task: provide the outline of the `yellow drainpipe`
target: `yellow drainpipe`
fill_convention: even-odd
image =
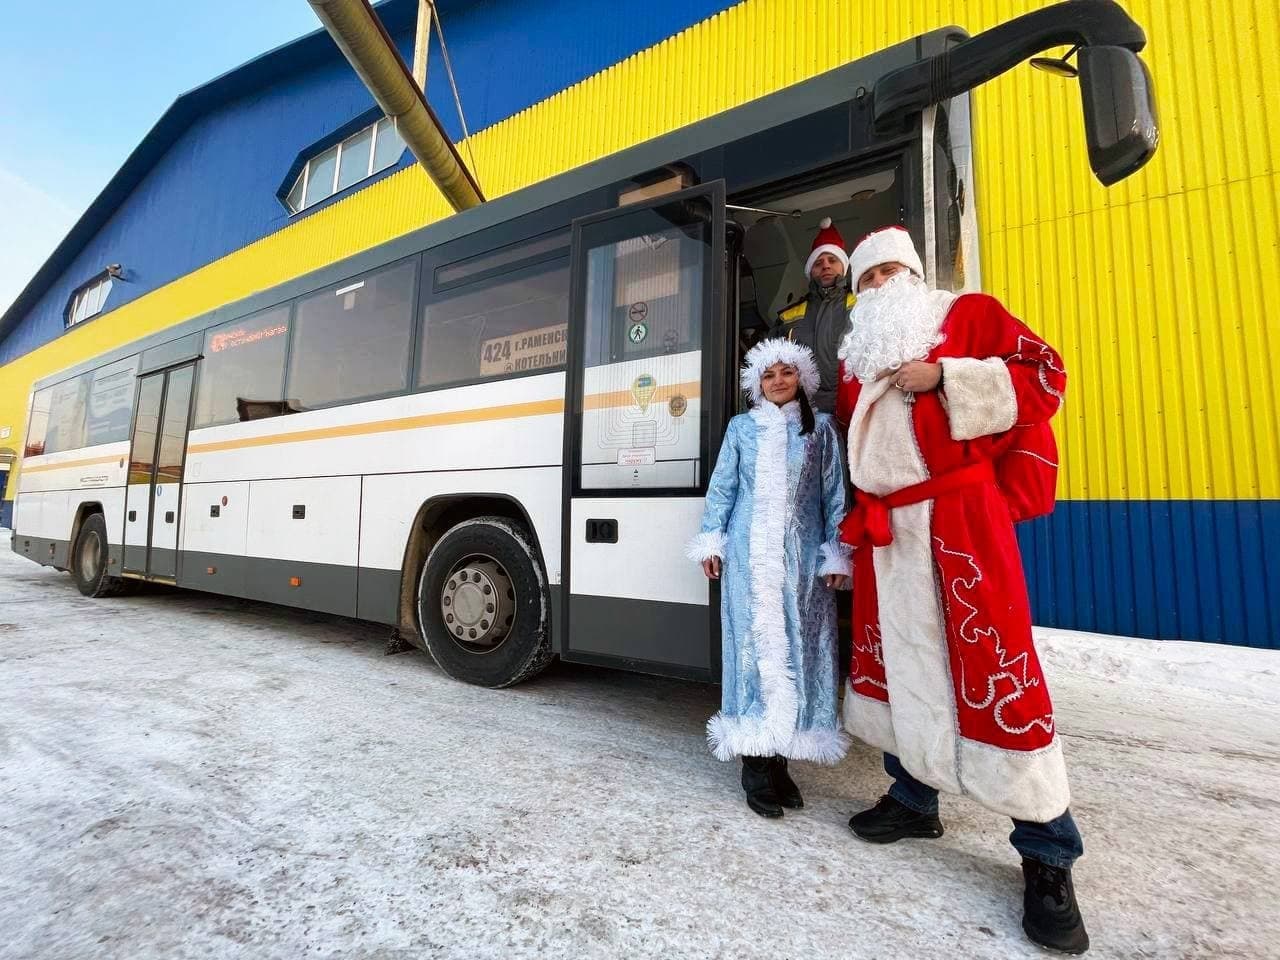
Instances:
[[[307,0],[320,20],[386,115],[394,120],[402,138],[456,212],[484,202],[483,194],[417,86],[392,42],[366,0]]]

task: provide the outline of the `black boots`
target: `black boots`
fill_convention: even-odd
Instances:
[[[787,767],[787,758],[779,756],[775,756],[769,761],[771,781],[777,796],[778,803],[783,807],[789,809],[801,809],[805,805],[798,787],[789,775]]]
[[[872,808],[855,815],[849,820],[849,825],[854,834],[864,841],[883,844],[892,843],[905,838],[938,838],[943,835],[944,829],[937,814],[922,814],[910,809],[891,797],[886,795]]]
[[[1023,857],[1022,866],[1025,882],[1023,928],[1028,938],[1037,945],[1067,954],[1081,954],[1088,950],[1090,941],[1076,899],[1070,870],[1052,866]]]
[[[742,785],[746,793],[748,807],[761,816],[774,818],[783,816],[783,808],[798,809],[803,807],[803,800],[799,790],[787,772],[787,760],[782,757],[749,757],[743,756]]]
[[[748,805],[752,811],[764,817],[773,818],[782,817],[783,811],[771,774],[773,758],[743,756],[741,782],[746,795]]]

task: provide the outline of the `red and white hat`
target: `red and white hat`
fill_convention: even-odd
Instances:
[[[908,231],[900,226],[891,226],[868,233],[856,246],[849,259],[849,272],[854,286],[868,270],[886,263],[902,263],[919,277],[924,278],[924,268]]]
[[[832,254],[844,264],[847,273],[849,262],[849,256],[845,249],[844,241],[838,229],[834,227],[830,217],[824,217],[819,224],[820,229],[813,242],[812,249],[805,265],[805,276],[809,276],[818,257],[826,252]]]

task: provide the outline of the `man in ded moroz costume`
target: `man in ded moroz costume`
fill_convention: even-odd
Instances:
[[[848,589],[849,549],[838,540],[838,526],[847,511],[841,442],[830,416],[812,411],[820,377],[811,351],[800,344],[769,338],[747,353],[740,381],[754,406],[730,421],[707,492],[701,531],[690,543],[688,553],[711,579],[721,579],[722,649],[722,709],[708,724],[708,741],[717,759],[743,759],[742,782],[750,809],[765,817],[781,817],[784,807],[801,808],[803,800],[787,769],[788,758],[833,764],[845,754],[847,739],[838,726],[837,625],[833,588]]]
[[[853,657],[842,717],[848,731],[885,752],[884,768],[894,782],[885,798],[849,821],[855,835],[870,842],[887,843],[909,837],[939,838],[938,790],[965,795],[1015,820],[1011,841],[1024,859],[1024,932],[1038,944],[1076,954],[1088,949],[1088,937],[1075,900],[1070,868],[1082,852],[1081,838],[1068,808],[1070,797],[1053,708],[1032,640],[1029,604],[1013,523],[1052,510],[1057,465],[1056,448],[1048,422],[1062,402],[1066,377],[1059,354],[990,296],[929,291],[909,233],[895,226],[868,235],[851,254],[851,271],[858,297],[840,353],[842,366],[836,417],[847,426],[849,468],[856,501],[842,528],[842,538],[854,548]]]

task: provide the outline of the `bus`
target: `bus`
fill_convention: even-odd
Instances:
[[[1071,44],[1078,61],[1049,61],[1058,72],[1079,73],[1090,164],[1105,184],[1138,170],[1157,148],[1157,129],[1141,29],[1111,0],[1071,0],[970,37],[958,29],[936,30],[755,101],[490,202],[150,336],[34,384],[14,522],[13,550],[70,574],[84,595],[106,598],[144,580],[390,625],[458,680],[499,688],[529,678],[554,658],[714,682],[720,671],[718,592],[684,556],[683,544],[699,525],[706,485],[728,419],[741,409],[735,374],[743,351],[806,287],[802,266],[820,218],[829,217],[849,239],[890,223],[905,225],[924,254],[929,283],[958,290],[979,288],[969,90],[1039,52]]]

